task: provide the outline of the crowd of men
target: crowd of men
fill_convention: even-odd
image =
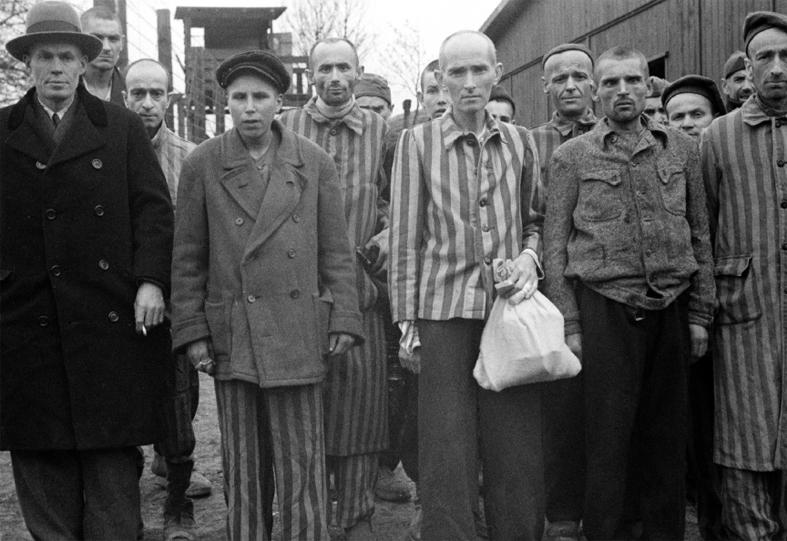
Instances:
[[[316,93],[303,107],[282,110],[292,75],[270,51],[246,51],[221,62],[215,80],[225,91],[233,128],[196,146],[166,126],[170,73],[154,59],[139,59],[121,71],[117,66],[123,39],[119,18],[101,7],[79,14],[65,2],[45,0],[31,7],[25,33],[5,43],[9,53],[29,68],[32,87],[18,102],[0,112],[0,449],[10,450],[17,494],[26,525],[35,539],[138,539],[143,533],[138,482],[145,462],[140,445],[155,444],[153,469],[166,487],[163,536],[167,541],[198,539],[192,499],[211,493],[211,483],[194,469],[194,420],[202,371],[215,379],[228,539],[271,539],[275,502],[284,540],[369,539],[376,499],[418,502],[406,539],[474,540],[684,539],[687,500],[696,506],[702,539],[781,539],[787,530],[783,472],[787,459],[784,380],[787,225],[787,15],[751,12],[743,25],[743,47],[724,63],[722,85],[698,73],[671,82],[651,76],[645,56],[633,47],[615,46],[597,56],[581,43],[559,44],[542,56],[543,85],[553,111],[550,121],[531,130],[516,123],[516,102],[499,83],[503,71],[490,38],[477,31],[460,31],[448,36],[420,76],[419,113],[397,125],[386,79],[364,72],[354,44],[341,37],[318,40],[309,51],[309,77]],[[494,298],[525,304],[540,289],[563,313],[566,345],[582,360],[582,373],[572,378],[493,391],[480,388],[472,375],[482,333]],[[508,260],[508,281],[495,285],[492,263]]]

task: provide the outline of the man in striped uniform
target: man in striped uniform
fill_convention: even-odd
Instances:
[[[502,74],[493,43],[482,33],[464,30],[448,37],[441,46],[439,80],[447,89],[453,105],[443,116],[403,132],[397,148],[392,181],[390,286],[393,320],[399,323],[409,344],[418,335],[421,343],[418,405],[419,487],[423,512],[421,535],[424,540],[476,540],[473,511],[478,501],[478,440],[479,418],[485,490],[484,500],[490,539],[540,539],[543,531],[543,477],[541,455],[540,386],[520,386],[496,392],[479,389],[471,374],[478,355],[480,337],[493,300],[492,262],[496,258],[514,260],[510,288],[498,291],[516,302],[530,296],[537,289],[543,201],[535,141],[525,128],[495,121],[484,109],[492,89]]]
[[[715,322],[714,358],[715,388],[715,416],[714,461],[722,467],[722,521],[725,537],[740,539],[772,539],[785,530],[782,519],[784,508],[783,471],[787,465],[787,419],[784,306],[787,301],[787,170],[787,17],[777,13],[757,12],[747,15],[744,28],[747,73],[756,91],[740,108],[714,121],[703,135],[701,147],[714,252],[718,310]]]
[[[366,341],[343,356],[332,360],[325,386],[326,463],[333,486],[330,496],[332,526],[348,530],[363,520],[369,520],[374,511],[374,488],[378,467],[378,454],[388,446],[386,362],[383,319],[375,308],[380,292],[369,276],[376,268],[364,268],[364,259],[359,256],[356,260],[356,275]],[[379,196],[385,177],[382,168],[386,126],[383,117],[359,107],[353,96],[353,88],[362,71],[355,46],[345,39],[331,38],[316,42],[309,54],[310,76],[318,94],[302,108],[285,112],[280,118],[284,125],[318,144],[333,158],[345,196],[344,202],[350,244],[359,254],[372,245],[381,247],[377,267],[385,262],[387,249],[387,205],[381,204]]]
[[[585,470],[583,404],[583,374],[576,377],[552,382],[544,386],[544,404],[543,415],[545,484],[546,494],[546,515],[550,524],[546,535],[553,540],[579,538],[583,505]],[[555,110],[550,121],[532,130],[537,147],[544,185],[548,184],[548,165],[554,150],[564,142],[591,129],[597,123],[593,110],[593,54],[583,44],[567,43],[556,47],[545,54],[542,61],[544,89]]]

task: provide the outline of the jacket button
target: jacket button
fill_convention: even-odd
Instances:
[[[248,295],[247,298],[247,302],[252,303],[253,303],[256,301],[256,297],[253,295]]]
[[[777,166],[780,167],[784,167],[785,163],[786,163],[785,160],[783,160],[781,159],[777,161]]]
[[[48,326],[49,320],[48,316],[43,315],[38,317],[38,322],[39,326],[44,327]]]
[[[103,259],[102,259],[98,261],[98,266],[101,270],[106,271],[108,270],[110,266],[107,260]]]
[[[787,250],[787,243],[783,243],[782,245],[782,249],[785,250]]]
[[[50,221],[55,219],[57,215],[57,213],[55,209],[50,208],[45,210],[45,217]]]
[[[62,268],[58,265],[52,265],[54,266],[50,267],[50,271],[53,276],[57,277],[61,276],[62,272]]]
[[[483,207],[487,205],[488,204],[488,200],[486,198],[482,198],[479,202],[479,206]]]
[[[36,161],[35,165],[37,169],[42,170],[46,169],[46,164],[43,163],[39,161]]]
[[[335,136],[337,134],[337,130],[334,128],[330,130],[330,135]]]
[[[295,289],[290,292],[290,297],[293,299],[298,299],[300,295],[300,291],[297,289]]]
[[[114,311],[110,311],[107,316],[108,320],[113,323],[115,323],[119,321],[119,315]]]
[[[488,256],[484,258],[484,263],[487,265],[491,265],[492,263],[492,258]]]
[[[486,224],[482,226],[482,231],[485,232],[485,233],[490,231],[490,227]]]
[[[97,170],[101,169],[103,167],[103,163],[101,159],[95,158],[91,161],[91,163],[92,167]]]
[[[295,249],[292,249],[288,250],[287,254],[290,259],[295,258],[296,254],[296,250]]]
[[[234,222],[235,224],[235,225],[239,226],[243,225],[244,221],[245,220],[241,217],[237,217]]]
[[[94,207],[94,211],[95,215],[100,217],[104,215],[105,213],[104,207],[101,205],[97,205]]]
[[[292,220],[297,223],[300,222],[301,217],[297,214],[293,214],[292,216]]]
[[[782,209],[787,209],[787,201],[782,201],[780,205]]]

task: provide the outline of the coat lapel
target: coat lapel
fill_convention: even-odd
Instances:
[[[77,108],[74,112],[73,120],[67,131],[63,136],[62,141],[55,149],[50,162],[51,166],[67,161],[103,147],[105,143],[106,134],[102,134],[92,122],[81,102],[73,104]]]
[[[10,148],[28,156],[42,164],[48,163],[53,148],[54,142],[36,129],[36,123],[35,112],[32,105],[24,108],[23,119],[9,135],[6,142]]]
[[[302,164],[296,139],[293,133],[286,130],[276,120],[272,128],[280,133],[280,143],[270,168],[270,179],[256,220],[249,237],[244,256],[249,256],[273,234],[276,230],[292,213],[298,204],[306,181],[300,173],[299,169]]]
[[[242,208],[249,218],[256,219],[258,213],[251,202],[255,199],[249,196],[249,190],[253,188],[253,178],[256,174],[252,168],[249,155],[236,130],[234,129],[222,135],[221,145],[222,163],[224,171],[220,179],[221,184],[235,203]]]

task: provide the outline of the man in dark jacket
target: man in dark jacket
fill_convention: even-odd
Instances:
[[[81,33],[78,15],[67,3],[46,1],[37,4],[28,12],[27,33],[6,43],[8,53],[27,64],[34,87],[16,104],[0,110],[0,382],[0,449],[10,450],[18,498],[29,530],[37,539],[135,539],[140,514],[134,446],[161,441],[164,432],[160,417],[165,382],[170,378],[169,331],[164,324],[164,296],[169,284],[173,215],[166,184],[141,120],[133,112],[96,99],[78,85],[87,63],[98,55],[102,46],[96,38]]]

